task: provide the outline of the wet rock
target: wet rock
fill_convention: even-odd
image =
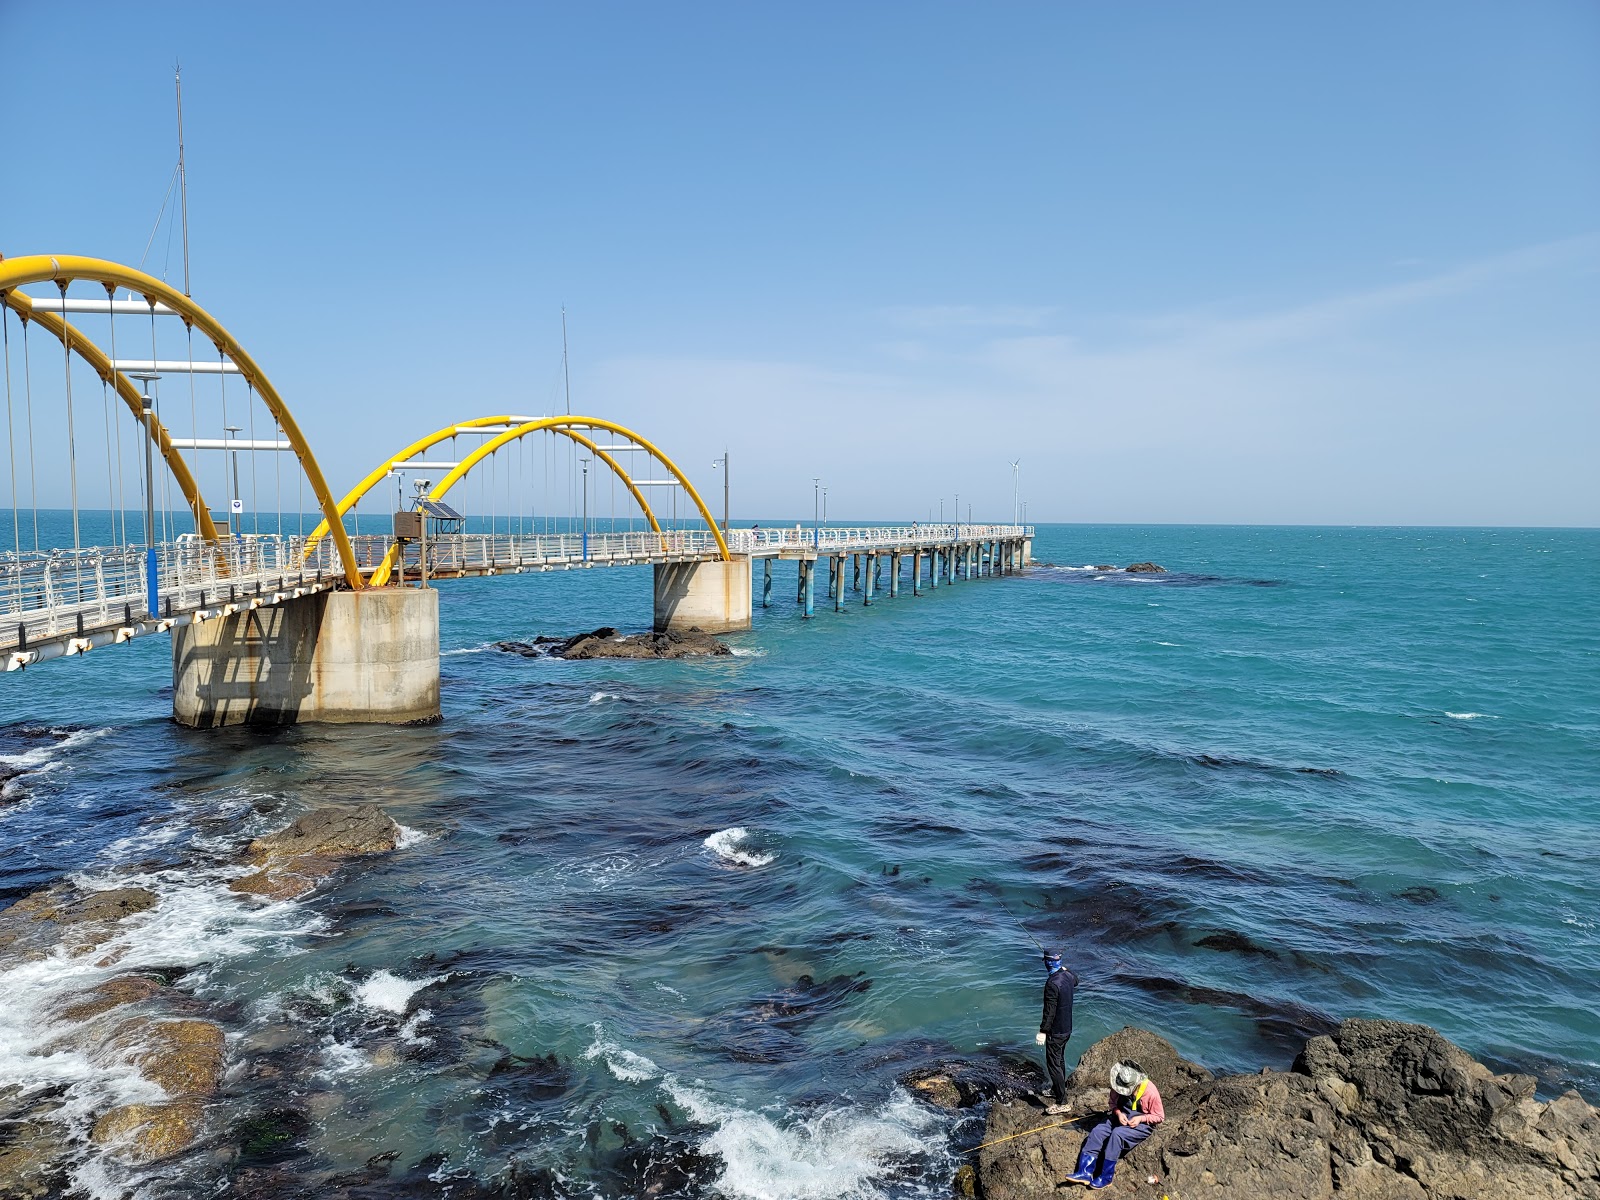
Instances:
[[[1094,570],[1103,571],[1115,571],[1121,569],[1112,564],[1098,564],[1093,567]]]
[[[158,899],[153,892],[136,886],[83,893],[71,884],[59,883],[24,897],[0,913],[0,954],[24,958],[38,958],[63,941],[76,953],[84,953],[115,935],[118,921],[154,907]]]
[[[1193,942],[1198,947],[1253,956],[1259,956],[1274,960],[1279,958],[1278,952],[1269,947],[1257,943],[1246,935],[1236,931],[1224,930],[1213,932]]]
[[[553,656],[570,660],[605,658],[640,659],[676,659],[705,656],[726,656],[731,654],[731,647],[695,627],[683,633],[655,632],[617,638],[615,630],[598,630],[592,634],[580,636],[553,648],[550,652]]]
[[[260,869],[229,882],[229,890],[274,899],[289,899],[309,892],[347,860],[392,851],[398,843],[400,831],[394,821],[375,805],[367,804],[354,807],[320,808],[302,815],[284,830],[253,840],[245,850],[244,861]]]
[[[136,1017],[123,1022],[108,1039],[107,1050],[133,1063],[144,1076],[156,1083],[171,1097],[204,1097],[216,1092],[222,1076],[224,1064],[224,1033],[220,1026],[208,1021],[191,1019],[165,1020],[147,1017]]]
[[[966,1200],[976,1200],[979,1194],[978,1176],[974,1167],[970,1164],[963,1164],[957,1171],[952,1181],[952,1188],[953,1194]]]
[[[257,1113],[235,1122],[230,1132],[230,1138],[236,1146],[241,1161],[262,1164],[280,1162],[304,1153],[299,1143],[312,1128],[312,1121],[303,1113],[295,1109],[281,1108]]]
[[[1146,562],[1132,563],[1123,570],[1128,573],[1166,573],[1166,568],[1152,562]]]
[[[1110,1194],[1183,1196],[1187,1200],[1521,1200],[1600,1199],[1600,1113],[1572,1091],[1546,1104],[1535,1100],[1533,1077],[1494,1074],[1428,1027],[1385,1021],[1350,1020],[1328,1035],[1309,1038],[1292,1071],[1213,1077],[1178,1057],[1168,1044],[1143,1030],[1126,1029],[1089,1048],[1072,1077],[1072,1102],[1081,1119],[1060,1127],[1032,1106],[997,1104],[992,1108],[984,1140],[1023,1134],[979,1152],[978,1171],[987,1200],[1020,1200],[1057,1195],[1085,1135],[1105,1108],[1105,1073],[1117,1058],[1133,1057],[1157,1080],[1168,1120],[1130,1154]],[[1159,1177],[1159,1187],[1146,1187],[1146,1174]]]
[[[150,999],[165,990],[159,980],[137,975],[118,977],[107,981],[91,989],[74,1003],[61,1010],[61,1016],[68,1021],[79,1022],[91,1019],[117,1007]]]
[[[60,1106],[59,1089],[23,1096],[20,1088],[14,1086],[0,1090],[0,1195],[10,1200],[35,1200],[66,1195],[68,1191],[65,1163],[67,1153],[66,1128],[51,1116]]]
[[[129,1104],[112,1109],[97,1120],[91,1129],[91,1140],[97,1145],[120,1144],[125,1155],[137,1161],[152,1161],[171,1156],[189,1147],[198,1137],[203,1123],[204,1105],[200,1100],[190,1098],[159,1104]]]
[[[1028,1093],[1043,1083],[1043,1075],[1037,1064],[1030,1060],[1006,1056],[969,1059],[948,1059],[901,1074],[899,1081],[912,1095],[946,1111],[969,1108],[996,1097],[1006,1098]]]

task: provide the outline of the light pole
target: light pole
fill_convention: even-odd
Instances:
[[[582,457],[583,497],[582,540],[582,561],[587,562],[589,557],[588,548],[588,529],[587,525],[588,509],[588,496],[587,487],[588,467],[590,459]]]
[[[237,539],[240,535],[242,524],[242,500],[239,489],[237,450],[230,447],[229,452],[232,463],[232,493],[230,497],[230,511],[229,516],[230,538]],[[228,441],[232,443],[237,433],[242,431],[242,427],[226,426],[225,430],[228,435]]]
[[[827,503],[828,489],[824,488],[822,492],[821,523],[827,524]]]
[[[960,514],[959,493],[955,493],[954,500],[954,508],[953,513],[955,521],[958,527],[960,523]]]
[[[820,547],[820,498],[821,494],[820,483],[820,477],[814,477],[814,547]]]
[[[724,508],[722,525],[724,536],[729,533],[729,455],[725,446],[724,454],[720,460],[713,460],[712,469],[721,469],[724,483]]]
[[[1021,459],[1012,462],[1014,491],[1014,503],[1013,524],[1020,523],[1019,479]]]
[[[140,380],[144,386],[141,396],[141,417],[145,430],[145,473],[146,590],[147,610],[151,619],[158,619],[158,555],[155,547],[154,512],[153,446],[155,438],[154,421],[154,401],[150,393],[153,385],[161,376],[153,373],[133,373],[132,377]]]

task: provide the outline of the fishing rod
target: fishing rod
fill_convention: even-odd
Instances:
[[[995,885],[984,879],[981,884],[990,891],[996,902],[1007,914],[1031,942],[1040,950],[1041,954],[1045,953],[1045,948],[1032,933],[1006,904]]]

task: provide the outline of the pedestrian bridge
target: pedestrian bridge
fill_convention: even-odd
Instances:
[[[1020,523],[838,527],[822,522],[735,530],[716,520],[688,476],[654,442],[620,424],[596,417],[495,415],[455,421],[386,457],[337,499],[286,404],[260,367],[208,312],[162,281],[111,261],[67,256],[30,256],[0,261],[0,312],[4,326],[11,546],[0,552],[0,662],[8,672],[161,633],[173,636],[175,716],[201,726],[255,721],[427,719],[438,715],[438,584],[465,577],[647,565],[655,571],[655,628],[748,629],[759,562],[761,604],[773,603],[774,563],[795,561],[795,601],[811,617],[821,601],[841,610],[852,592],[862,603],[1019,570],[1028,562],[1032,532]],[[40,494],[66,483],[72,532],[42,533]],[[201,490],[203,477],[228,499],[220,509]],[[163,401],[158,383],[173,376],[182,384]],[[308,501],[317,525],[305,530]]]

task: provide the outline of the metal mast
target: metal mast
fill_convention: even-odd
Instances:
[[[182,217],[182,228],[184,279],[184,296],[190,296],[190,279],[186,177],[182,110],[181,89],[181,64],[175,64],[175,79],[179,144],[178,169],[180,184],[180,202]]]

